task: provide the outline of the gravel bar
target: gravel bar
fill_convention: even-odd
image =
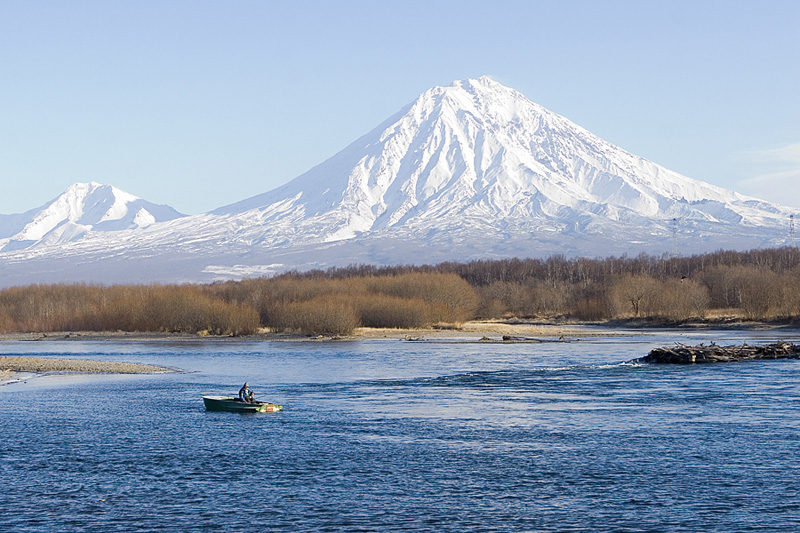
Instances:
[[[0,375],[3,371],[18,372],[33,372],[37,373],[52,372],[116,373],[132,374],[145,373],[161,373],[174,372],[174,369],[153,365],[133,363],[70,359],[56,359],[32,357],[10,357],[0,356]]]

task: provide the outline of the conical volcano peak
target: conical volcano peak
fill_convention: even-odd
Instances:
[[[436,108],[445,107],[452,111],[471,114],[481,121],[488,120],[503,124],[526,117],[530,119],[544,115],[558,116],[543,107],[533,102],[517,91],[501,84],[486,76],[474,79],[456,80],[451,85],[434,87],[422,94],[412,106],[426,108],[431,111]]]
[[[494,80],[487,76],[482,76],[478,78],[470,78],[462,80],[455,80],[448,86],[435,88],[431,90],[440,90],[443,92],[463,92],[471,95],[478,100],[505,99],[520,99],[528,100],[521,93]]]
[[[431,88],[391,118],[331,158],[282,187],[214,212],[232,215],[254,210],[253,214],[268,230],[290,222],[293,231],[303,232],[304,227],[323,241],[347,239],[370,232],[396,230],[420,233],[439,227],[483,227],[501,221],[505,227],[542,228],[557,232],[569,228],[603,227],[623,221],[634,225],[656,220],[669,224],[673,218],[762,224],[766,218],[749,207],[742,195],[679,174],[621,149],[487,76]]]

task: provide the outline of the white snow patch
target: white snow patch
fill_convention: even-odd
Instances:
[[[244,265],[240,264],[234,265],[208,265],[203,268],[202,272],[215,275],[224,279],[240,279],[258,277],[271,276],[279,273],[287,269],[285,265],[278,263],[266,265],[261,264],[251,265]]]
[[[133,223],[136,227],[146,227],[151,225],[155,223],[156,221],[155,217],[149,212],[144,208],[140,208],[137,212],[134,218]]]

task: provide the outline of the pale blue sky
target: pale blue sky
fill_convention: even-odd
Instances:
[[[454,80],[487,75],[619,146],[694,178],[800,208],[800,3],[796,1],[480,1],[209,1],[195,0],[79,1],[0,0],[0,214],[18,213],[39,206],[80,180],[108,183],[153,202],[168,204],[192,215],[271,190],[338,152],[432,86],[449,84]]]

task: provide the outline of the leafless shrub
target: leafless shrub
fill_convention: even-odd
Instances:
[[[645,317],[650,315],[659,295],[656,281],[653,277],[645,275],[622,275],[611,286],[609,292],[609,300],[615,317]]]
[[[16,330],[14,321],[10,314],[4,310],[0,309],[0,333],[8,333],[12,332]]]
[[[478,298],[473,288],[462,278],[455,274],[425,273],[411,273],[394,276],[375,277],[367,278],[366,285],[369,292],[409,299],[420,299],[432,305],[428,308],[434,313],[430,318],[434,322],[444,322],[457,323],[472,319],[478,306]]]
[[[329,296],[321,296],[310,300],[295,302],[285,302],[275,303],[271,314],[274,318],[269,326],[279,331],[297,331],[309,334],[317,334],[344,335],[351,334],[359,324],[359,319],[351,303]]]
[[[259,327],[258,315],[252,307],[228,303],[211,299],[194,286],[116,286],[108,287],[81,285],[36,285],[0,291],[0,307],[12,319],[16,330],[41,332],[70,330],[99,331],[149,331],[194,332],[205,330],[219,334],[236,335],[254,333]]]
[[[438,313],[432,309],[430,304],[421,299],[411,299],[379,294],[377,295],[364,295],[356,299],[355,304],[361,325],[367,327],[400,328],[417,328],[430,327],[433,323],[430,316]]]
[[[657,290],[660,296],[654,303],[650,311],[650,316],[679,321],[695,317],[703,318],[709,305],[710,299],[709,290],[704,286],[687,278],[679,279],[673,278],[658,282]]]
[[[507,313],[516,316],[531,316],[535,311],[531,303],[530,289],[519,282],[496,281],[477,289],[479,300],[478,315],[485,318],[499,318]]]
[[[741,308],[746,318],[757,320],[774,318],[778,315],[782,302],[781,280],[779,275],[770,271],[753,269],[750,276],[742,282],[740,296]]]
[[[608,301],[604,298],[593,296],[577,298],[570,309],[570,316],[578,320],[597,321],[607,319],[612,317],[609,311]]]

